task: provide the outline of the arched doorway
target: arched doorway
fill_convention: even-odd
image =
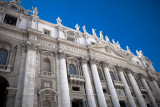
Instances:
[[[6,98],[8,91],[7,93],[7,89],[5,88],[9,87],[9,83],[8,82],[4,77],[0,76],[0,107],[5,107],[6,106],[6,102],[7,96]]]

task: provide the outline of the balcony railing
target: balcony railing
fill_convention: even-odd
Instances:
[[[0,72],[11,72],[11,66],[9,65],[0,65]]]
[[[70,74],[69,77],[70,82],[78,84],[84,83],[85,81],[83,76],[76,75]]]
[[[124,86],[122,82],[120,81],[114,80],[114,86],[117,88],[124,88]]]

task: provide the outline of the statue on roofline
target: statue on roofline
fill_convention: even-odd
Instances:
[[[109,41],[109,39],[107,35],[106,36],[105,38],[108,43]]]
[[[86,33],[86,28],[84,24],[83,29],[84,33]]]
[[[137,56],[141,58],[145,58],[144,57],[142,50],[138,51],[139,50],[136,50]]]
[[[115,43],[114,39],[113,38],[112,41],[114,45]]]
[[[100,38],[103,39],[103,34],[101,30],[100,33]]]
[[[77,23],[75,26],[75,27],[78,32],[80,27],[80,25],[79,27]]]
[[[35,8],[32,7],[33,12],[34,13],[32,14],[37,16],[38,15],[38,11],[36,6]]]
[[[93,36],[96,36],[96,32],[94,31],[97,30],[92,28],[92,32]]]
[[[131,53],[131,52],[128,46],[126,46],[127,52]]]
[[[57,20],[57,24],[61,25],[62,20],[61,20],[59,16],[56,20]]]

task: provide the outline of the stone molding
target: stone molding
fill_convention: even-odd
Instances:
[[[90,58],[89,62],[90,60],[90,64],[96,64],[97,62],[97,60],[93,58]]]
[[[124,71],[124,68],[122,66],[118,65],[114,67],[116,68],[118,72],[120,72]]]
[[[66,58],[66,55],[63,51],[59,50],[58,53],[61,59],[62,58]]]
[[[130,68],[126,68],[123,70],[125,70],[127,74],[132,74],[133,75],[134,74],[132,70]]]
[[[37,43],[33,43],[29,41],[27,41],[26,46],[26,48],[27,50],[36,51],[38,50],[38,44]]]
[[[147,78],[141,73],[136,74],[141,78],[145,78],[143,79]]]
[[[104,68],[107,67],[109,67],[110,64],[108,62],[104,61],[102,61],[101,64]]]
[[[82,64],[86,64],[88,60],[82,56],[81,58],[80,56],[80,60]]]

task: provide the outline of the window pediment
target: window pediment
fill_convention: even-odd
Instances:
[[[50,88],[44,88],[46,89],[42,89],[37,93],[40,95],[55,95],[56,93],[56,91]]]

